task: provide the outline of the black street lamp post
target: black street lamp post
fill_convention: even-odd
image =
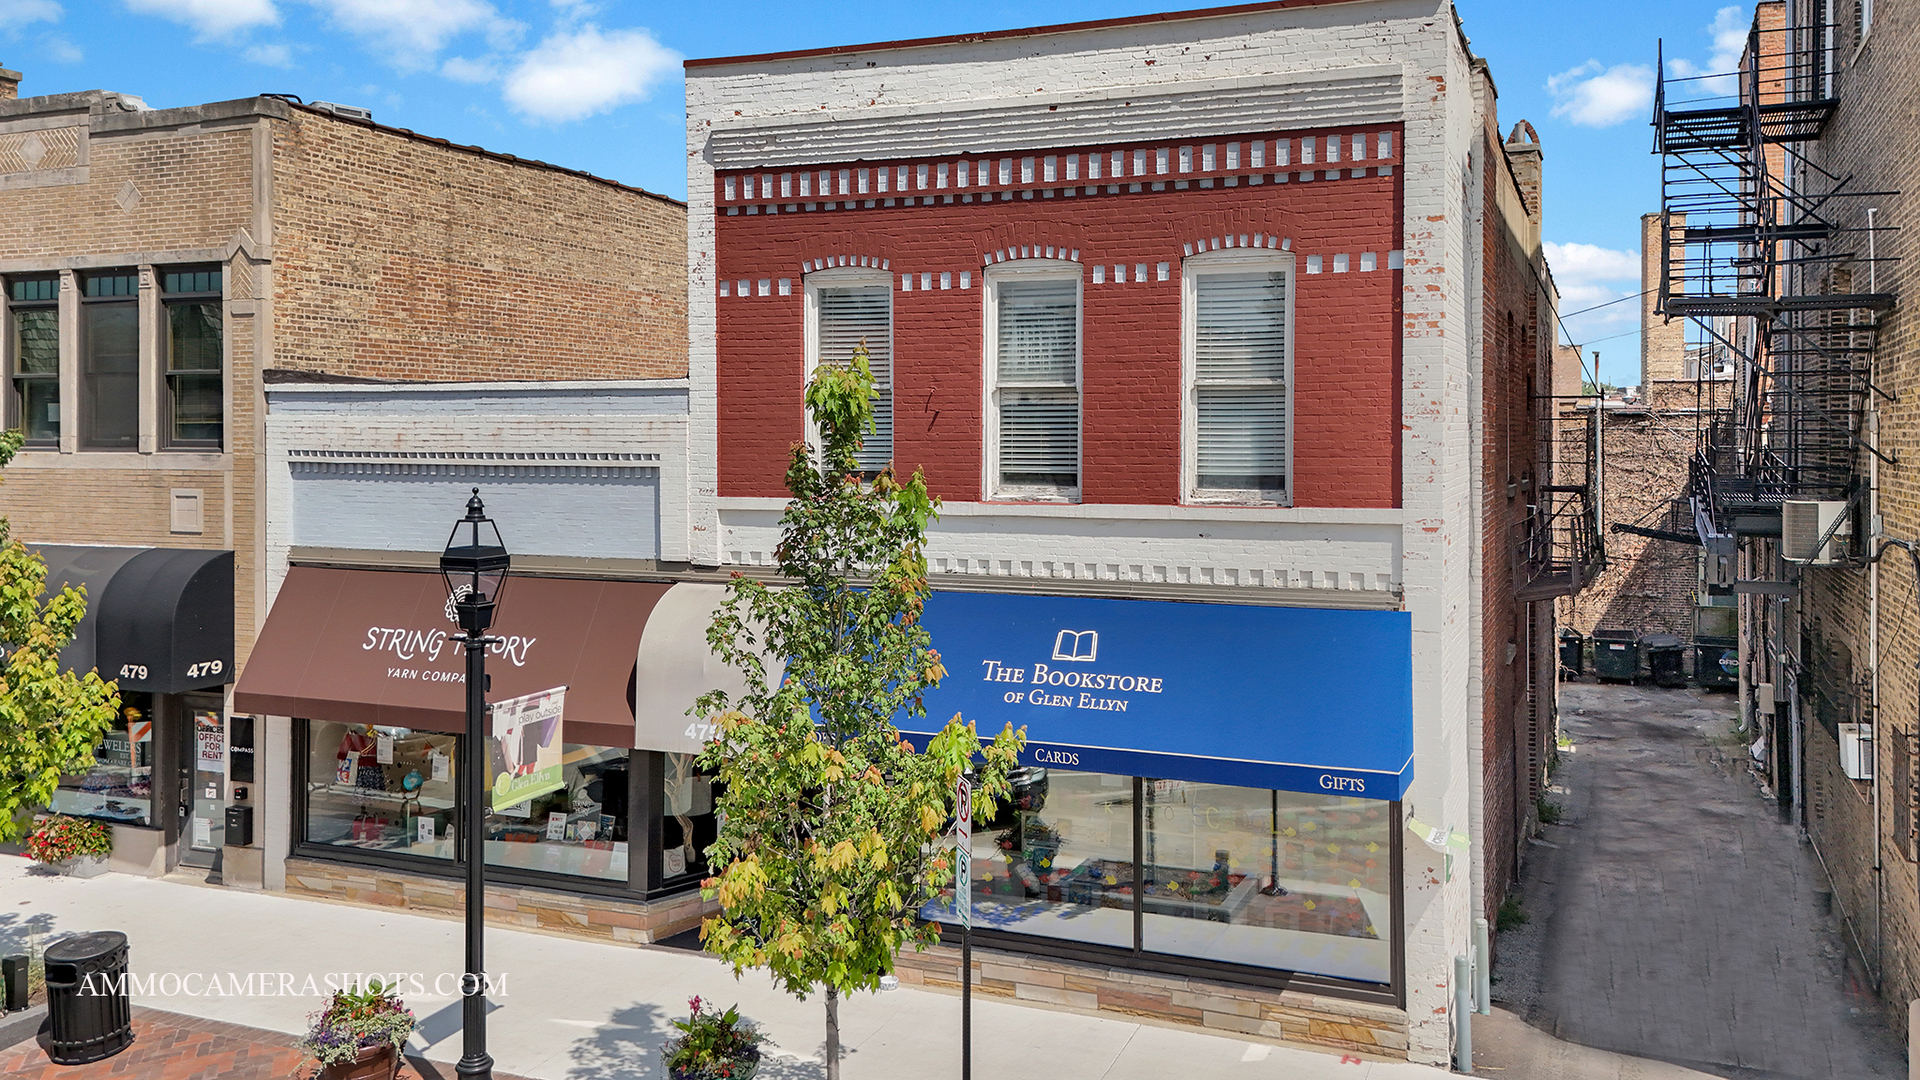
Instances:
[[[486,1050],[486,1005],[483,954],[484,912],[484,849],[482,839],[485,813],[487,756],[485,650],[498,639],[487,637],[510,566],[510,557],[475,488],[464,518],[457,521],[439,563],[449,593],[449,608],[461,628],[466,654],[466,722],[465,759],[461,766],[465,779],[466,819],[460,834],[467,872],[465,907],[465,970],[463,980],[463,1056],[455,1067],[458,1077],[491,1079],[493,1062]]]

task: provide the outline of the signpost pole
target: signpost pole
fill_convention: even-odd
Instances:
[[[971,822],[972,814],[970,782],[963,774],[956,783],[954,904],[962,925],[962,1043],[961,1058],[962,1080],[971,1080]]]

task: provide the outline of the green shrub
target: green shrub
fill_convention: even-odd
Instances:
[[[1496,914],[1496,929],[1502,932],[1526,924],[1530,918],[1524,911],[1517,895],[1509,894],[1502,902]]]
[[[1542,824],[1553,825],[1560,824],[1564,815],[1564,807],[1560,804],[1541,796],[1537,801],[1536,805],[1537,815]]]

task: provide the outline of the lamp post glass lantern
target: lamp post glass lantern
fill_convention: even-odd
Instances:
[[[466,862],[465,919],[466,956],[463,983],[463,1055],[455,1069],[462,1078],[491,1078],[492,1060],[486,1050],[485,1028],[486,1000],[483,956],[484,880],[483,832],[486,801],[487,752],[485,651],[496,639],[487,637],[510,567],[510,557],[475,487],[464,517],[456,522],[439,564],[448,592],[448,614],[461,628],[466,654],[466,734],[463,760],[465,819],[460,835],[461,853]]]

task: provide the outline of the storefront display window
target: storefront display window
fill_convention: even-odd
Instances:
[[[980,929],[1177,957],[1383,984],[1392,979],[1393,803],[1190,782],[1029,768],[1014,774],[1014,805],[975,818],[971,854],[973,926]],[[921,912],[932,920],[954,923],[950,891]]]
[[[1035,768],[1015,772],[1013,806],[1001,805],[991,817],[977,814],[971,835],[974,926],[1124,948],[1133,946],[1133,778],[1095,773],[1059,773]]]
[[[1145,951],[1376,982],[1389,982],[1391,959],[1391,827],[1388,803],[1355,798],[1301,794],[1180,781],[1148,780],[1143,785],[1142,946]]]
[[[457,769],[456,736],[401,728],[314,721],[310,725],[305,839],[316,844],[398,852],[435,859],[453,860]]]
[[[695,755],[667,753],[664,757],[661,878],[664,885],[683,878],[704,876],[708,870],[704,851],[717,837],[712,778],[698,769]]]
[[[625,882],[629,873],[627,801],[629,774],[627,749],[565,744],[561,759],[561,786],[508,805],[491,807],[486,819],[486,860],[491,865]]]
[[[140,693],[122,694],[122,710],[96,749],[94,766],[88,772],[63,778],[48,806],[54,812],[132,825],[152,826],[153,725],[150,713],[151,695]]]

